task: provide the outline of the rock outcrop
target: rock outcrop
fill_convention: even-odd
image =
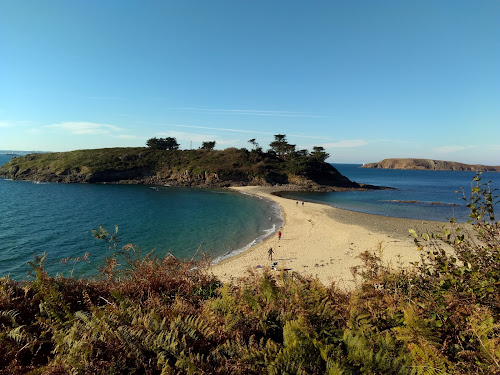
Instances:
[[[377,163],[364,164],[361,168],[372,168],[393,169],[416,170],[432,170],[465,171],[488,172],[500,172],[500,166],[473,165],[456,162],[427,159],[401,158],[396,158],[394,159],[385,159]]]

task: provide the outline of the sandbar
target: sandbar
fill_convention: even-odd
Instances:
[[[356,212],[332,207],[328,205],[309,202],[299,202],[272,194],[281,189],[277,187],[246,186],[232,188],[238,191],[272,200],[280,206],[284,222],[281,240],[277,234],[241,253],[211,266],[212,273],[224,281],[234,281],[248,275],[251,270],[260,272],[264,269],[271,269],[273,263],[277,262],[276,271],[296,272],[302,275],[315,277],[327,286],[334,282],[340,289],[352,290],[358,281],[352,274],[351,268],[362,264],[358,256],[365,251],[377,252],[387,264],[397,267],[409,267],[411,262],[420,260],[420,254],[408,230],[413,229],[419,233],[441,232],[448,223],[432,221],[395,218]],[[273,248],[273,260],[269,259],[268,249]]]

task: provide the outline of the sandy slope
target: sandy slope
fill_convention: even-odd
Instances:
[[[279,240],[277,234],[243,253],[220,262],[212,267],[212,272],[223,280],[230,280],[244,276],[249,269],[260,270],[257,266],[270,267],[272,263],[268,258],[268,251],[271,246],[274,252],[273,261],[278,261],[278,270],[287,269],[306,275],[312,275],[319,278],[325,285],[335,281],[339,287],[351,289],[355,284],[350,268],[361,263],[357,256],[366,250],[375,251],[382,248],[382,258],[394,265],[408,266],[410,262],[418,260],[420,255],[413,242],[413,238],[409,236],[408,229],[414,229],[418,231],[441,231],[444,223],[427,221],[393,218],[354,212],[335,208],[325,205],[307,202],[303,205],[299,202],[272,195],[273,188],[251,186],[234,188],[240,191],[272,199],[280,205],[285,223],[281,231],[283,237]]]

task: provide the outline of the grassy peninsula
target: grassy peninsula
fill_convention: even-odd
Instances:
[[[221,187],[235,185],[289,184],[297,188],[312,189],[358,188],[363,187],[343,176],[333,167],[316,154],[305,151],[298,153],[291,153],[280,155],[274,152],[231,148],[220,150],[207,149],[185,150],[161,150],[143,147],[134,148],[113,148],[80,150],[68,152],[33,154],[14,158],[8,163],[0,167],[0,177],[23,180],[75,183],[129,183],[162,184],[177,186]]]

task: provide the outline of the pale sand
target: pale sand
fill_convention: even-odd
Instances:
[[[420,259],[420,254],[408,232],[409,228],[421,232],[440,232],[447,223],[386,217],[355,212],[334,208],[330,206],[308,202],[303,205],[293,200],[282,198],[270,193],[280,188],[247,186],[234,189],[238,191],[271,199],[279,204],[285,224],[281,229],[282,237],[280,241],[277,234],[242,253],[224,260],[212,266],[212,272],[223,281],[233,280],[246,276],[250,269],[260,272],[263,268],[257,268],[258,265],[269,269],[273,263],[268,258],[268,251],[271,246],[274,252],[273,261],[278,261],[278,271],[284,269],[315,277],[325,284],[335,282],[338,287],[351,290],[356,284],[350,268],[362,264],[357,256],[364,251],[375,251],[382,250],[382,259],[394,266],[408,267],[410,263]]]

